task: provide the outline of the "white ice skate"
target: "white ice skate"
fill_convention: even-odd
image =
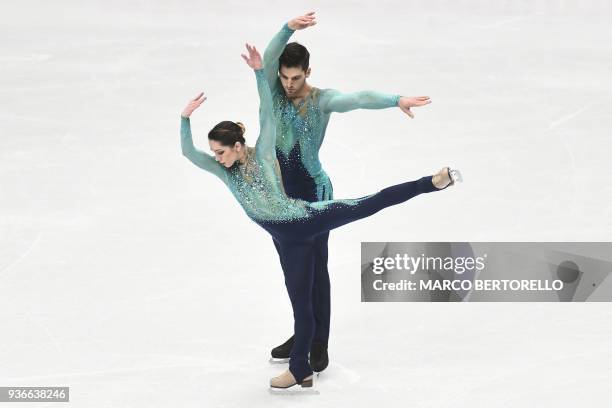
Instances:
[[[440,190],[446,189],[448,187],[453,185],[457,182],[462,182],[463,178],[460,171],[455,169],[450,169],[450,167],[444,167],[437,173],[433,176],[432,181],[435,187]],[[442,183],[443,183],[448,176],[449,183],[443,186],[442,187]],[[447,176],[442,176],[446,170]]]
[[[295,385],[299,385],[303,388],[313,388],[313,375],[308,376],[298,383],[293,375],[291,371],[287,370],[279,376],[270,379],[270,387],[273,389],[286,389],[294,386]]]

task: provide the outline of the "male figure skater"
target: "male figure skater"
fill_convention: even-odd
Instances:
[[[286,193],[290,197],[311,202],[333,199],[332,185],[319,160],[319,150],[324,138],[331,112],[345,112],[357,109],[377,109],[398,107],[410,117],[414,117],[410,108],[430,104],[429,96],[407,97],[370,91],[343,93],[333,89],[319,89],[307,83],[311,70],[309,63],[309,51],[303,46],[295,42],[286,44],[295,31],[307,28],[316,24],[314,12],[310,12],[287,22],[270,42],[264,53],[264,69],[267,81],[271,89],[277,130],[276,151]],[[328,365],[328,346],[330,315],[330,283],[327,269],[329,232],[317,236],[314,241],[315,259],[315,272],[312,284],[312,304],[316,330],[311,343],[310,364],[314,372],[323,371]],[[272,362],[285,362],[290,357],[294,339],[292,335],[285,343],[272,349]],[[282,263],[283,256],[280,244],[275,239],[274,243]]]

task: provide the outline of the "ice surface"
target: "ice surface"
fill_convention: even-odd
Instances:
[[[71,1],[22,1],[4,5],[0,18],[0,242],[0,386],[59,385],[71,386],[71,407],[271,407],[304,404],[316,406],[501,407],[534,406],[608,406],[612,362],[610,304],[474,304],[360,303],[360,241],[610,241],[612,228],[609,164],[612,99],[611,6],[608,1],[333,1],[297,2]],[[202,89],[209,98],[191,120],[197,145],[207,150],[205,134],[218,120],[239,120],[246,124],[248,144],[257,136],[257,98],[254,75],[239,57],[246,40],[262,49],[286,20],[311,9],[316,10],[319,24],[293,36],[311,50],[312,85],[346,91],[370,89],[407,95],[431,95],[433,104],[415,109],[413,121],[396,109],[334,114],[321,155],[338,198],[359,197],[398,182],[415,179],[447,165],[461,169],[465,182],[436,196],[422,197],[331,233],[332,325],[329,368],[315,381],[319,394],[271,395],[267,381],[285,368],[268,364],[269,348],[285,341],[292,331],[291,309],[271,238],[249,220],[221,182],[192,165],[179,153],[179,114],[187,101]],[[442,217],[451,208],[462,217]]]

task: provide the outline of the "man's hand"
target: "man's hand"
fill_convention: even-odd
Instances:
[[[250,67],[254,70],[261,69],[263,65],[261,56],[254,46],[250,46],[247,42],[246,47],[249,53],[249,58],[245,54],[241,54],[242,57]]]
[[[314,13],[316,13],[313,11],[303,15],[295,18],[291,20],[287,23],[289,28],[292,30],[299,30],[307,28],[316,24]]]
[[[181,114],[181,116],[186,117],[184,118],[189,118],[193,111],[199,107],[207,98],[205,97],[203,92],[201,92],[198,96],[190,101]]]
[[[419,97],[401,97],[398,104],[399,108],[411,118],[414,118],[414,114],[410,110],[411,107],[418,107],[426,105],[432,102],[428,96],[421,96]]]

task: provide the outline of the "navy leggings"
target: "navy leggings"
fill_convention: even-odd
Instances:
[[[330,326],[330,282],[328,268],[328,251],[329,231],[315,236],[312,243],[314,247],[314,269],[312,289],[312,306],[315,323],[315,329],[313,341],[327,346],[329,338]],[[283,186],[288,197],[313,202],[321,201],[321,197],[327,197],[332,200],[333,188],[329,178],[322,185],[322,190],[318,191],[317,185],[305,170],[293,168],[290,166],[301,161],[294,159],[288,161],[283,172]],[[282,266],[283,262],[284,255],[279,242],[273,237],[274,244]],[[288,273],[283,269],[285,275]]]
[[[330,290],[330,281],[328,269],[328,251],[329,231],[316,236],[310,241],[304,241],[313,246],[312,251],[314,269],[313,273],[312,292],[312,308],[315,321],[315,327],[313,341],[327,346],[329,338],[330,328],[330,311],[331,307]],[[287,245],[282,244],[273,237],[273,242],[278,253],[286,282],[288,270],[286,270],[285,265],[292,266],[292,262],[287,263],[283,260],[290,259],[291,255],[286,251]]]
[[[289,368],[298,382],[313,373],[308,361],[308,355],[315,331],[315,318],[313,310],[313,287],[316,263],[316,239],[323,234],[328,235],[330,230],[372,215],[384,208],[404,202],[420,194],[437,191],[432,182],[432,175],[415,180],[386,188],[371,196],[362,199],[355,204],[347,204],[339,200],[331,201],[322,209],[309,208],[310,217],[291,222],[256,222],[273,236],[278,249],[286,285],[292,305],[294,317],[294,344],[291,352]]]

